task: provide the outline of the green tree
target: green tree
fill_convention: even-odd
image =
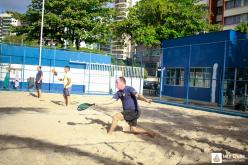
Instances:
[[[26,38],[22,35],[17,36],[15,35],[8,35],[10,36],[6,36],[3,41],[9,43],[22,43],[25,39]]]
[[[110,36],[110,25],[113,20],[113,16],[115,13],[113,9],[107,7],[107,3],[112,1],[110,0],[45,0],[44,30],[44,37],[49,39],[54,40],[62,44],[64,39],[69,40],[71,44],[76,41],[77,50],[81,41],[84,41],[88,43],[108,43]],[[25,14],[25,16],[21,21],[25,22],[23,27],[16,28],[17,33],[20,34],[26,33],[30,39],[35,39],[39,38],[40,34],[41,18],[42,0],[32,0],[28,10]]]
[[[248,22],[244,22],[242,23],[241,23],[235,27],[235,30],[239,31],[243,33],[247,33],[248,35]]]
[[[138,44],[143,44],[146,46],[155,46],[161,44],[164,39],[170,39],[196,34],[200,32],[204,32],[220,30],[220,26],[211,25],[209,22],[209,16],[208,11],[206,5],[198,4],[196,6],[197,0],[173,0],[175,1],[167,0],[141,0],[134,7],[129,10],[129,15],[125,20],[117,22],[114,26],[115,26],[115,35],[118,39],[118,37],[130,36],[132,41]]]

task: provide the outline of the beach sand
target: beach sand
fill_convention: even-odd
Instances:
[[[126,122],[120,122],[117,130],[111,135],[107,135],[107,129],[110,125],[112,120],[111,116],[118,112],[122,111],[121,101],[109,106],[105,106],[78,112],[76,108],[78,104],[86,102],[91,103],[110,99],[112,97],[106,96],[85,96],[73,95],[71,99],[73,104],[68,108],[63,106],[63,98],[61,94],[49,94],[45,93],[41,102],[36,98],[34,93],[20,92],[0,92],[0,165],[81,165],[101,164],[112,165],[125,164],[150,165],[205,164],[211,162],[211,152],[221,152],[225,154],[240,154],[245,155],[248,159],[248,119],[228,116],[155,103],[150,104],[140,102],[140,107],[142,114],[138,122],[140,126],[146,129],[152,130],[160,135],[153,138],[145,135],[136,135],[123,132],[128,130],[128,126]],[[248,164],[247,158],[243,164]]]

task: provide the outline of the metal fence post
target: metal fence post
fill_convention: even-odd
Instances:
[[[189,102],[189,95],[190,81],[190,75],[191,61],[192,46],[191,44],[190,46],[189,55],[188,66],[187,75],[186,90],[186,104],[190,103]]]
[[[49,89],[48,87],[50,93],[51,91],[51,75],[52,77],[51,73],[52,59],[48,60],[50,61],[50,65],[49,78]]]
[[[23,84],[24,84],[25,80],[25,73],[24,75],[25,71],[25,67],[26,57],[26,46],[24,46],[24,52],[23,50],[24,55],[23,56],[23,60],[22,73],[22,84]],[[21,88],[22,89],[23,89],[23,85],[22,85]]]
[[[88,82],[88,94],[90,94],[90,81],[91,77],[90,79],[91,75],[91,51],[90,54],[90,58],[89,69]]]
[[[131,86],[133,86],[133,76],[134,70],[133,72],[134,62],[134,55],[136,54],[132,53],[132,61],[131,59],[132,64],[131,75]]]
[[[1,59],[2,54],[2,43],[0,43],[0,79],[2,79],[2,62],[1,64],[2,58]],[[1,85],[0,87],[1,89]]]
[[[53,58],[53,69],[55,69],[56,65],[56,46],[54,51]],[[53,80],[52,84],[54,84],[54,77],[56,76],[52,75],[53,77],[52,82]]]
[[[161,101],[162,95],[163,86],[164,72],[163,74],[164,70],[164,64],[163,59],[164,61],[164,55],[166,55],[164,51],[164,48],[162,48],[161,64],[160,68],[161,66],[160,80],[160,96],[159,97]]]
[[[108,75],[109,73],[109,94],[112,94],[113,93],[111,81],[111,75],[112,65],[111,65],[108,67],[107,68],[109,72]]]
[[[141,70],[140,83],[140,89],[139,93],[142,93],[141,89],[143,89],[142,84],[142,78],[144,82],[144,75],[143,62],[143,52],[141,55],[140,61],[141,59],[140,64],[141,62]],[[132,70],[133,70],[133,69],[132,68]]]
[[[220,110],[223,111],[223,108],[224,104],[223,106],[224,102],[224,90],[225,76],[226,61],[227,46],[227,40],[225,40],[224,52],[223,67],[222,81],[220,82],[222,82],[221,85],[221,103]]]
[[[117,70],[118,62],[117,53],[116,55],[115,58],[116,56],[115,69],[115,81],[117,78],[117,74],[118,74]],[[115,85],[115,91],[117,92],[116,86],[116,82]]]

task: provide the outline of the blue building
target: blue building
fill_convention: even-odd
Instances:
[[[209,33],[170,40],[165,40],[163,43],[163,51],[162,66],[163,70],[162,75],[162,89],[161,94],[165,97],[185,101],[194,101],[207,102],[215,104],[225,103],[226,106],[234,106],[241,98],[244,99],[248,93],[247,89],[248,81],[248,74],[247,70],[248,66],[248,35],[232,30],[228,30],[226,31]]]

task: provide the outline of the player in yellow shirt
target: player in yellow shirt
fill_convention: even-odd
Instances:
[[[72,84],[72,80],[71,75],[70,68],[69,66],[65,66],[64,69],[64,71],[65,73],[63,78],[59,78],[60,81],[63,81],[64,86],[63,93],[64,98],[65,102],[65,105],[68,106],[70,102],[70,97]]]

